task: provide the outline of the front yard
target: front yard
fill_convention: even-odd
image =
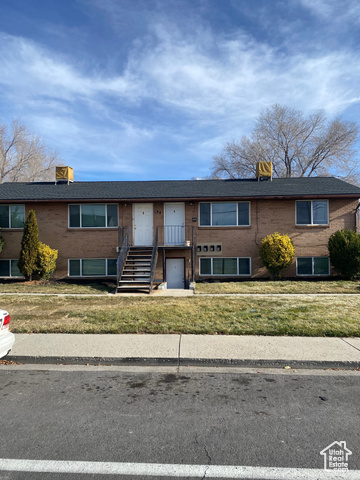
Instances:
[[[52,294],[102,294],[104,295],[110,292],[113,292],[115,288],[115,284],[105,282],[83,283],[76,283],[56,281],[42,282],[43,281],[24,282],[12,282],[0,283],[0,293],[18,293],[45,294],[43,293]]]
[[[328,281],[255,281],[215,283],[197,283],[195,289],[196,294],[247,294],[251,293],[262,294],[351,294],[360,294],[360,281],[348,281],[330,280]]]
[[[337,280],[321,281],[268,281],[263,281],[226,282],[222,283],[197,283],[195,289],[195,294],[300,294],[360,294],[360,281],[341,281]],[[115,283],[107,282],[79,283],[74,283],[61,281],[35,282],[12,282],[0,283],[0,293],[24,293],[41,294],[45,293],[54,294],[102,294],[113,293],[115,289]]]
[[[360,296],[351,296],[345,295],[333,297],[329,296],[311,297],[301,296],[296,298],[290,297],[211,297],[197,296],[181,298],[167,297],[137,297],[101,296],[92,297],[72,296],[61,297],[53,296],[20,296],[1,296],[1,307],[7,309],[12,317],[11,328],[14,333],[140,333],[162,334],[160,333],[251,335],[344,336],[360,336]]]

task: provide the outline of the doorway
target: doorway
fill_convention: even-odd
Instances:
[[[185,245],[185,203],[165,203],[165,226],[164,239],[165,245]]]
[[[146,203],[144,204],[133,204],[133,237],[135,246],[153,246],[153,204]]]
[[[166,280],[168,289],[185,289],[185,267],[184,258],[166,258]]]

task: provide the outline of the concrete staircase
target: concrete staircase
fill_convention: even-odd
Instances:
[[[127,254],[124,266],[117,288],[117,292],[126,291],[150,291],[151,279],[151,266],[153,247],[137,247],[131,246]]]

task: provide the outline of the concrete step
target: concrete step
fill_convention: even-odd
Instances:
[[[120,279],[119,285],[123,285],[127,284],[134,285],[149,285],[150,281],[150,279],[146,280],[139,280],[141,279],[135,280],[128,280],[130,279],[124,280]]]
[[[118,285],[117,289],[118,291],[121,290],[146,290],[148,291],[150,287],[150,284],[148,283],[144,284],[138,284],[134,285],[130,284],[122,284]]]
[[[131,279],[142,279],[145,281],[149,281],[150,283],[150,276],[146,274],[128,274],[126,275],[122,275],[119,282],[128,281]]]
[[[133,255],[152,255],[152,250],[148,250],[148,251],[143,250],[135,251],[130,250],[129,249],[128,254]]]
[[[131,264],[126,263],[124,266],[124,271],[127,270],[142,270],[146,271],[146,270],[150,271],[151,269],[151,263],[149,262],[144,262],[140,263],[129,263]]]
[[[138,268],[134,268],[128,267],[123,270],[123,274],[132,274],[132,272],[135,273],[145,273],[148,275],[150,274],[151,270],[150,268],[142,268],[144,267]]]

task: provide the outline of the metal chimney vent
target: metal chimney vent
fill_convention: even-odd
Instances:
[[[73,182],[73,170],[71,167],[67,166],[58,166],[60,167],[56,167],[56,179],[55,183],[65,183],[70,184],[68,183]]]

